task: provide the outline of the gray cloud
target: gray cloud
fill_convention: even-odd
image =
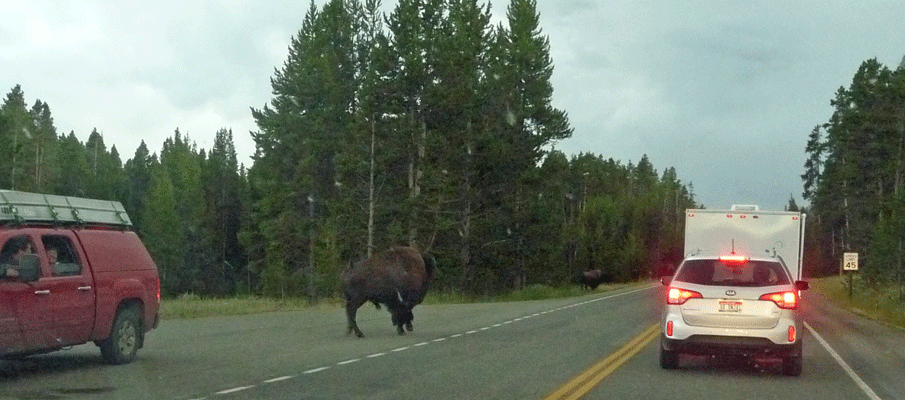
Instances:
[[[572,154],[589,152],[629,163],[646,154],[659,172],[674,166],[683,182],[693,182],[699,201],[714,209],[737,203],[754,203],[770,209],[782,208],[793,194],[799,203],[805,141],[813,126],[826,122],[832,111],[829,102],[838,87],[847,86],[861,62],[873,57],[893,69],[905,53],[905,29],[900,29],[905,3],[898,1],[839,2],[708,1],[704,2],[646,1],[540,0],[541,32],[549,37],[554,65],[554,105],[568,112],[575,131],[573,137],[556,144],[556,148]],[[241,162],[248,164],[254,146],[248,132],[257,130],[248,107],[259,108],[271,100],[270,78],[286,59],[290,40],[299,30],[309,2],[191,1],[176,2],[2,1],[4,15],[15,15],[0,26],[0,72],[7,90],[20,83],[30,106],[37,98],[49,104],[60,133],[72,131],[83,141],[95,126],[125,159],[131,157],[142,139],[155,152],[177,127],[204,148],[211,148],[216,130],[232,128]],[[494,21],[505,21],[506,0],[493,2]],[[391,10],[395,2],[385,0],[384,9]]]

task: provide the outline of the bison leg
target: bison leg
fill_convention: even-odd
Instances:
[[[400,315],[399,319],[401,324],[404,324],[407,331],[412,332],[413,328],[412,322],[414,318],[413,319],[412,307],[406,306],[401,309],[399,316]],[[403,328],[400,324],[399,329],[401,330]]]
[[[367,301],[364,299],[351,298],[350,296],[347,296],[346,301],[346,310],[348,326],[346,335],[348,336],[350,334],[354,331],[356,336],[360,338],[364,336],[357,325],[355,318],[356,318],[357,309]]]
[[[401,320],[400,310],[396,308],[391,308],[391,319],[392,323],[397,329],[398,335],[403,335],[406,333],[403,329],[403,323]]]
[[[412,317],[411,308],[403,304],[394,304],[387,307],[390,309],[392,322],[397,329],[397,333],[404,336],[405,332],[403,326],[409,327],[409,331],[413,330],[410,328]]]

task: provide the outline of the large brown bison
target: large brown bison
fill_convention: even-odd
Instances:
[[[435,271],[435,260],[429,255],[424,255],[413,247],[391,247],[385,251],[375,255],[368,259],[357,263],[344,271],[342,278],[348,325],[347,335],[354,331],[357,337],[364,337],[357,325],[355,319],[358,308],[366,302],[371,300],[379,310],[381,304],[386,305],[391,315],[391,320],[400,335],[404,335],[403,325],[409,331],[413,330],[413,316],[412,309],[424,299]]]
[[[572,279],[572,283],[580,284],[583,288],[587,288],[593,290],[606,280],[606,276],[602,272],[600,269],[595,269],[575,274]]]

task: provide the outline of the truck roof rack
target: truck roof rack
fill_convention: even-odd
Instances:
[[[120,202],[56,195],[33,193],[9,190],[0,190],[0,222],[27,223],[76,224],[78,225],[97,224],[131,227],[132,223],[128,215]]]

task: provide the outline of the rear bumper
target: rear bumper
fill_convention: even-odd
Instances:
[[[796,357],[801,355],[801,339],[799,338],[796,342],[787,344],[777,344],[765,338],[705,335],[693,335],[684,340],[670,339],[661,334],[661,348],[665,350],[688,354],[717,355],[765,355],[788,356]]]
[[[801,352],[802,325],[798,310],[791,310],[782,313],[774,326],[767,328],[742,328],[691,326],[684,320],[678,306],[667,306],[663,315],[661,330],[661,347],[665,350],[693,354],[738,354],[742,355],[761,354],[772,354],[786,356],[798,356]],[[667,327],[671,323],[672,332],[668,332]]]

